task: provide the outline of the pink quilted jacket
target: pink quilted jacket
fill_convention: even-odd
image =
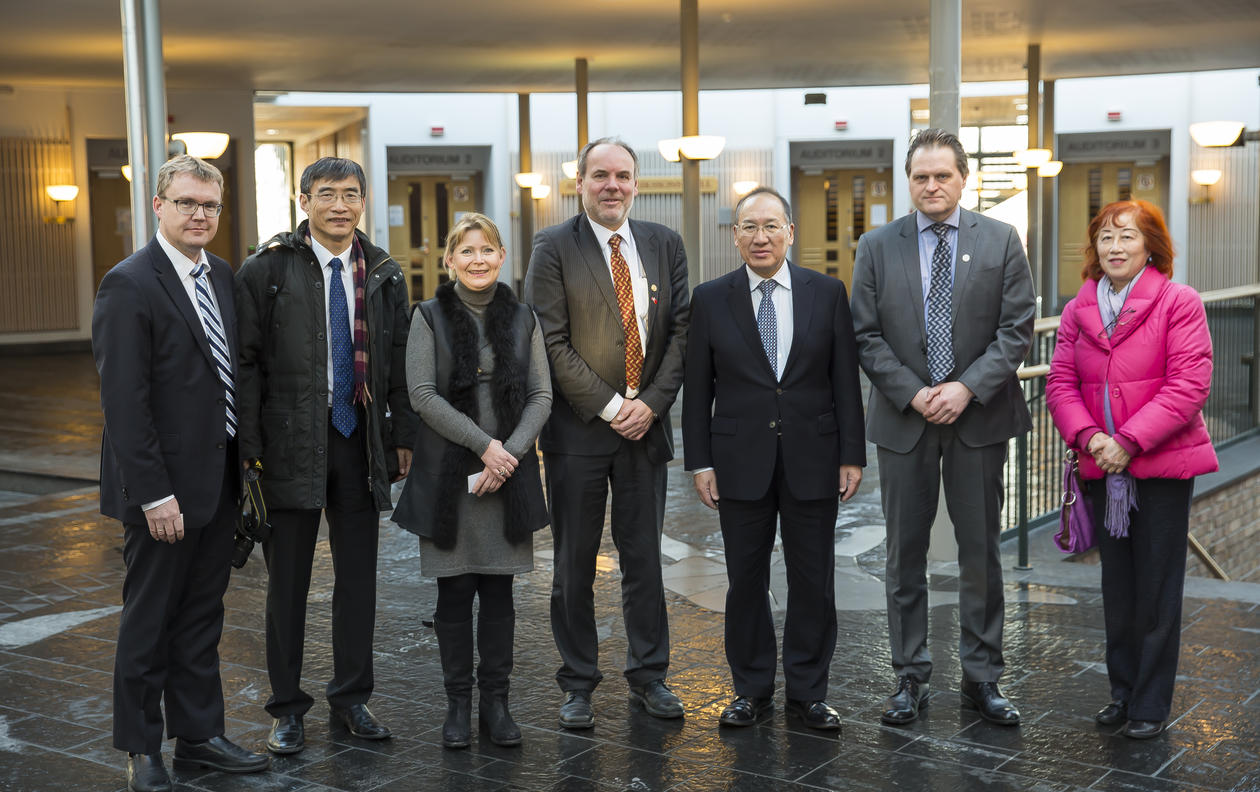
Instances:
[[[1212,346],[1202,302],[1194,288],[1173,282],[1149,266],[1129,295],[1113,335],[1109,339],[1104,332],[1096,293],[1097,281],[1088,279],[1063,311],[1046,390],[1047,405],[1057,427],[1070,447],[1080,450],[1080,474],[1089,480],[1104,476],[1084,447],[1095,432],[1104,431],[1103,387],[1110,387],[1112,414],[1120,443],[1133,451],[1129,469],[1136,478],[1189,478],[1218,469],[1217,459],[1201,413],[1210,391],[1212,368]]]

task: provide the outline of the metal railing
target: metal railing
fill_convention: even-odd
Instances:
[[[1005,493],[1002,517],[1003,538],[1017,536],[1019,543],[1019,567],[1028,567],[1028,531],[1057,519],[1062,484],[1061,475],[1065,446],[1045,406],[1045,386],[1060,320],[1057,316],[1036,321],[1032,348],[1019,374],[1032,417],[1032,430],[1011,441],[1009,450],[1017,464],[1007,465],[1004,474]],[[1202,413],[1215,446],[1220,447],[1255,432],[1260,425],[1260,388],[1257,384],[1257,349],[1260,345],[1260,284],[1202,293],[1213,347],[1212,391]]]

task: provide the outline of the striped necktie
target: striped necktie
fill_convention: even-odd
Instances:
[[[226,402],[226,430],[230,439],[236,436],[237,419],[235,409],[233,377],[225,331],[219,313],[211,296],[208,275],[208,265],[201,265],[193,272],[198,308],[201,315],[210,349],[216,364],[216,370],[224,386]]]

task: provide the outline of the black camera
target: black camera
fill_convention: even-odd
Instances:
[[[238,570],[246,564],[256,542],[264,542],[270,537],[271,527],[267,521],[267,512],[261,491],[260,480],[262,473],[262,466],[260,461],[254,459],[244,473],[245,497],[245,509],[242,511],[234,539],[234,547],[231,564]]]

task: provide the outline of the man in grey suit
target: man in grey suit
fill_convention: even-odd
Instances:
[[[1001,646],[1004,600],[999,542],[1002,478],[1008,440],[1032,426],[1016,373],[1031,344],[1035,303],[1030,271],[1019,237],[1013,227],[958,207],[968,171],[966,153],[954,133],[928,128],[911,141],[905,165],[916,212],[861,237],[855,262],[852,308],[861,364],[872,382],[867,419],[868,437],[876,444],[887,533],[887,597],[892,662],[899,683],[880,718],[889,724],[913,722],[927,697],[932,665],[927,643],[926,555],[942,482],[958,545],[961,684],[962,704],[978,709],[986,720],[1005,725],[1018,725],[1020,712],[1000,693],[997,682],[1004,668]]]
[[[612,492],[611,534],[618,551],[622,577],[622,606],[628,646],[625,673],[632,703],[661,719],[682,717],[682,704],[664,683],[669,657],[668,627],[659,554],[666,486],[666,463],[674,456],[669,410],[681,385],[689,308],[686,257],[680,235],[662,225],[626,219],[637,191],[637,156],[623,141],[606,138],[590,142],[579,154],[576,184],[585,212],[537,233],[524,286],[525,298],[539,315],[552,369],[554,400],[551,415],[538,440],[544,457],[554,543],[554,574],[551,607],[552,631],[563,662],[555,677],[566,696],[560,711],[560,725],[573,730],[593,726],[592,692],[601,679],[592,587],[610,483]]]

